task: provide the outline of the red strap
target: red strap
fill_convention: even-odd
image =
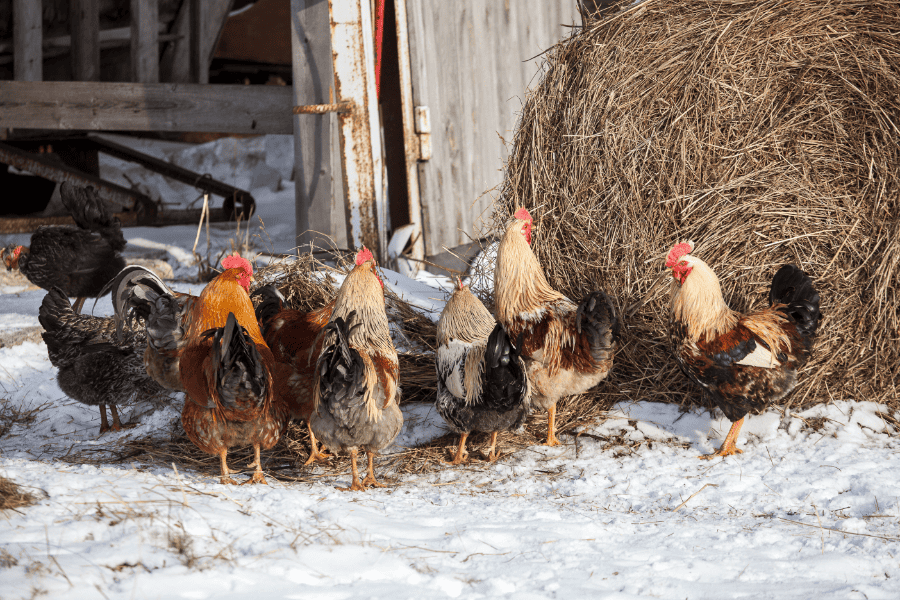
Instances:
[[[375,54],[376,68],[375,72],[376,82],[376,94],[380,99],[381,58],[382,59],[383,32],[384,24],[385,0],[376,0],[376,24]]]

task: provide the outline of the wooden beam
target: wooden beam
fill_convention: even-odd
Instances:
[[[333,128],[336,133],[336,117],[334,113],[294,115],[294,166],[297,245],[301,251],[326,249],[331,246],[329,236],[339,247],[346,247],[346,218],[341,218],[335,223],[333,206],[338,205],[342,217],[344,211],[343,190],[341,183],[339,151],[335,161],[333,145]],[[305,0],[291,0],[291,29],[294,105],[315,105],[333,102],[333,74],[328,3],[323,1]]]
[[[292,90],[285,86],[211,85],[148,83],[28,82],[0,81],[0,128],[28,128],[62,130],[184,131],[271,134],[292,134]]]
[[[15,79],[21,81],[42,81],[42,3],[34,0],[13,0],[14,74]]]
[[[162,54],[160,65],[160,76],[163,81],[179,83],[193,83],[197,81],[191,78],[190,39],[191,33],[191,20],[190,16],[192,0],[187,0],[182,3],[176,18],[168,32],[178,37],[175,41],[167,45]],[[201,56],[205,57],[207,68],[212,59],[220,35],[226,21],[232,4],[232,0],[206,0],[203,5],[208,20],[203,29],[205,33]]]
[[[159,81],[159,23],[158,0],[130,0],[131,14],[131,57],[132,81],[143,83],[155,83]]]
[[[99,18],[100,4],[99,0],[70,0],[71,53],[73,80],[80,81],[99,81],[100,75],[100,51]]]
[[[194,83],[207,83],[209,75],[209,62],[204,55],[203,50],[205,36],[206,22],[208,18],[208,7],[203,0],[188,0],[190,4],[190,81]]]

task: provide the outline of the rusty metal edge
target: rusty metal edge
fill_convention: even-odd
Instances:
[[[150,221],[142,220],[136,212],[120,212],[113,215],[119,219],[122,227],[149,226],[158,227],[172,225],[194,225],[200,221],[202,209],[186,209],[166,211],[158,215]],[[73,217],[65,216],[29,217],[18,217],[0,218],[0,234],[25,233],[31,233],[40,226],[47,225],[75,225]],[[231,220],[231,215],[223,209],[210,209],[210,222],[226,222]]]

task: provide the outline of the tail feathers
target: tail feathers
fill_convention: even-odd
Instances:
[[[146,322],[146,333],[148,344],[156,350],[175,350],[179,348],[184,338],[185,332],[182,324],[183,320],[183,306],[172,295],[161,295],[149,302],[149,311]]]
[[[175,292],[164,283],[155,273],[141,266],[129,265],[120,271],[113,280],[106,285],[99,295],[104,296],[108,291],[112,291],[111,296],[118,333],[120,338],[123,326],[130,324],[135,317],[148,321],[153,306],[158,298],[162,296],[174,296]]]
[[[60,330],[63,326],[63,321],[64,317],[74,314],[71,305],[67,296],[60,287],[53,286],[45,296],[39,309],[39,322],[46,332],[54,332]]]
[[[815,334],[821,315],[819,308],[820,302],[820,296],[814,287],[812,279],[803,271],[792,264],[784,264],[773,278],[770,293],[770,301],[772,305],[781,304],[788,305],[782,310],[796,323],[798,331],[805,335],[810,336]]]
[[[265,401],[269,385],[267,372],[261,356],[245,328],[238,323],[233,313],[229,313],[225,327],[208,331],[204,334],[212,337],[211,358],[216,370],[215,378],[216,391],[221,407],[228,409],[244,408],[249,401],[259,406]]]
[[[259,303],[255,309],[256,318],[260,326],[261,331],[264,337],[267,337],[269,328],[275,315],[283,309],[285,298],[274,285],[267,285],[254,292],[253,296],[259,297]]]
[[[119,220],[111,216],[99,195],[93,186],[77,186],[68,182],[63,182],[60,187],[60,194],[62,202],[80,228],[99,233],[110,245],[115,252],[121,252],[126,245]]]
[[[608,359],[611,350],[620,333],[621,323],[611,299],[604,291],[600,290],[592,293],[585,297],[579,305],[576,312],[575,323],[577,333],[589,336],[589,344],[593,358],[598,363]]]
[[[363,406],[365,394],[365,365],[358,351],[350,347],[349,342],[351,329],[349,323],[357,315],[355,310],[348,315],[347,322],[339,316],[326,326],[325,331],[334,333],[335,341],[331,346],[323,349],[319,359],[319,395],[327,403],[353,409]]]
[[[85,341],[92,339],[96,332],[89,327],[85,328],[86,317],[75,314],[67,296],[60,288],[54,286],[46,294],[39,309],[39,321],[44,330],[42,338],[46,345],[51,364],[59,368],[67,367],[74,355],[80,354]]]
[[[523,335],[519,338],[518,343],[514,346],[500,323],[497,323],[489,337],[485,348],[482,391],[482,402],[492,406],[501,411],[509,410],[522,401],[526,393],[528,382],[524,363],[520,356],[520,351]]]

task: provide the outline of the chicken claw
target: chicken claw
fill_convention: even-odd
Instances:
[[[387,485],[379,483],[375,478],[374,473],[374,466],[373,461],[374,457],[374,453],[367,451],[368,465],[367,476],[362,482],[363,487],[364,486],[380,488],[388,487]]]
[[[468,457],[468,453],[465,448],[466,441],[468,434],[466,433],[461,434],[459,444],[454,458],[450,461],[441,461],[445,464],[450,465],[457,465],[465,463]]]

